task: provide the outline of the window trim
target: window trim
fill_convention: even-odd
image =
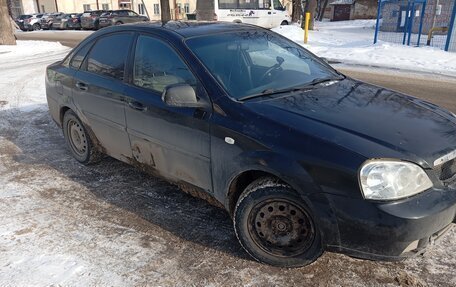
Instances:
[[[207,90],[203,81],[196,71],[184,56],[180,50],[167,39],[161,35],[154,31],[148,32],[144,32],[140,31],[135,33],[136,35],[131,46],[130,52],[130,56],[128,60],[128,71],[124,78],[127,86],[144,91],[150,93],[155,94],[161,97],[163,93],[158,93],[157,91],[150,89],[138,86],[134,84],[133,77],[134,61],[136,53],[136,47],[139,37],[142,36],[150,37],[159,41],[174,51],[179,58],[185,65],[196,80],[197,82],[197,96],[205,98],[208,102],[212,108],[213,103],[212,99]],[[188,49],[184,43],[182,43],[184,48]],[[198,95],[198,91],[201,91],[202,95]]]
[[[129,80],[127,84],[133,87],[137,88],[156,94],[161,97],[162,93],[152,89],[139,86],[134,84],[134,68],[136,52],[136,48],[138,41],[141,36],[148,37],[158,41],[173,51],[187,68],[197,82],[197,86],[201,86],[205,91],[206,95],[207,92],[202,83],[200,79],[183,56],[168,40],[154,33],[138,32],[135,38],[134,43],[131,50],[131,57],[128,62],[129,62]]]
[[[133,31],[127,30],[125,31],[113,32],[101,35],[94,40],[92,41],[92,45],[86,55],[79,69],[80,72],[83,67],[82,71],[87,73],[107,79],[113,80],[121,82],[126,83],[127,77],[128,76],[127,71],[129,63],[129,56],[132,52],[132,47],[133,41],[135,38],[135,32]],[[120,34],[129,34],[132,36],[130,44],[128,48],[127,55],[125,62],[124,69],[124,75],[123,80],[118,79],[110,76],[89,71],[88,71],[87,67],[88,63],[88,57],[90,53],[91,53],[97,42],[106,37],[112,36],[114,35],[118,35]]]

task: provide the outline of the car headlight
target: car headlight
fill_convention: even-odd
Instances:
[[[365,163],[361,168],[359,176],[361,188],[365,198],[375,200],[393,200],[408,197],[417,194],[430,188],[433,186],[432,182],[422,168],[415,164],[407,162],[382,160],[373,160]]]

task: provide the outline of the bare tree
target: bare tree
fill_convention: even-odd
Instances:
[[[169,1],[170,0],[160,0],[161,12],[161,20],[164,24],[165,23],[171,20],[170,6]]]
[[[314,22],[316,15],[318,3],[318,0],[307,0],[304,11],[305,13],[309,12],[311,13],[311,17],[309,25],[309,29],[312,30],[314,29]],[[304,26],[304,22],[305,22],[304,20],[301,26]]]
[[[295,23],[300,21],[302,14],[302,1],[300,0],[292,0],[292,22],[296,22]]]
[[[320,21],[322,21],[325,13],[325,11],[328,5],[329,0],[320,0],[320,9],[318,17],[319,22]]]
[[[200,21],[210,21],[214,20],[215,11],[214,2],[215,1],[207,0],[197,0],[196,3],[196,8],[197,20]]]
[[[12,26],[11,21],[12,21],[10,16],[8,10],[7,0],[0,0],[0,45],[14,45],[16,44],[16,40],[14,35]]]

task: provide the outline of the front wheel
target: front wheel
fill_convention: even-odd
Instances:
[[[124,24],[120,21],[118,21],[114,24],[117,25],[121,25]]]
[[[298,194],[289,186],[270,178],[261,178],[248,186],[241,196],[236,206],[234,214],[234,226],[237,237],[244,249],[257,261],[280,267],[298,267],[308,265],[317,259],[322,253],[321,237],[310,210]]]
[[[281,25],[289,25],[288,21],[285,20],[281,22]]]
[[[85,127],[81,121],[73,111],[70,110],[65,113],[63,120],[63,131],[66,142],[74,158],[81,163],[86,164],[91,164],[96,162],[102,157],[101,153],[97,150],[92,141]]]
[[[32,28],[35,32],[36,31],[41,29],[41,25],[37,23],[36,23],[34,24],[33,24]]]

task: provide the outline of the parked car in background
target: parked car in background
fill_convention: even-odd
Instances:
[[[46,91],[50,114],[62,130],[68,149],[76,160],[85,165],[101,160],[103,153],[174,183],[186,191],[225,208],[232,218],[236,236],[245,250],[258,261],[281,267],[296,267],[310,264],[326,250],[368,259],[389,260],[405,258],[421,253],[450,229],[456,220],[456,115],[431,103],[345,76],[300,45],[269,30],[251,25],[230,23],[171,22],[165,23],[143,23],[104,28],[86,38],[61,61],[46,67]]]
[[[77,14],[73,14],[71,18],[67,22],[67,29],[73,29],[78,30],[82,28],[81,25],[81,17],[83,13],[79,13]]]
[[[52,29],[57,29],[61,30],[68,29],[69,27],[69,21],[73,19],[77,14],[78,13],[66,13],[68,14],[63,14],[54,18],[51,28]]]
[[[48,13],[44,15],[43,16],[40,23],[43,30],[48,30],[52,28],[53,23],[55,19],[56,18],[61,16],[65,14],[62,12],[58,12],[56,13]]]
[[[101,15],[99,19],[99,27],[101,28],[113,25],[119,25],[129,23],[142,22],[149,21],[149,18],[145,16],[140,15],[133,11],[129,10],[116,10],[112,11],[106,12]]]
[[[22,15],[18,17],[15,21],[16,23],[22,31],[31,31],[40,30],[41,28],[41,23],[40,21],[43,15],[44,14],[31,14],[29,15]]]
[[[99,29],[99,19],[102,14],[109,11],[103,10],[95,10],[93,11],[87,11],[83,13],[80,19],[82,29],[87,30],[91,29],[95,30]]]

